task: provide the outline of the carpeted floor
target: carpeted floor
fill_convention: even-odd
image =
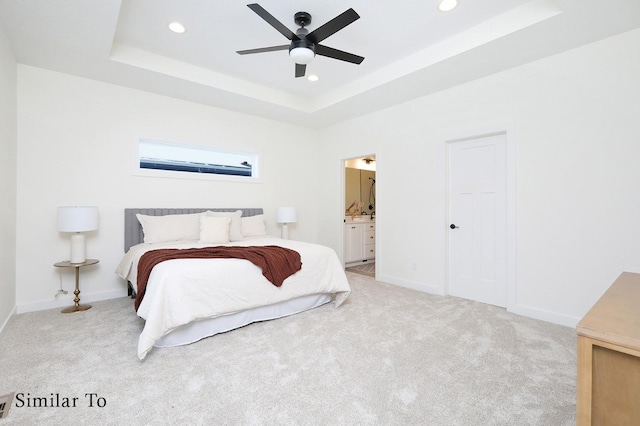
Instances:
[[[271,425],[574,425],[575,420],[576,338],[573,329],[510,314],[503,309],[458,298],[430,295],[377,282],[368,276],[348,273],[353,292],[345,304],[336,310],[330,305],[283,319],[254,324],[183,347],[154,349],[142,363],[136,356],[136,342],[143,322],[135,316],[130,299],[124,298],[95,303],[93,308],[85,312],[65,315],[53,310],[17,315],[0,336],[0,395],[12,392],[23,395],[21,407],[16,397],[7,417],[0,420],[0,425],[64,425],[68,424],[151,425],[172,424]],[[76,399],[76,408],[26,407],[32,398]]]

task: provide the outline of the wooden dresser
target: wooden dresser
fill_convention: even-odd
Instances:
[[[585,316],[577,326],[578,343],[577,398],[577,425],[640,425],[640,274],[624,272],[618,278]]]

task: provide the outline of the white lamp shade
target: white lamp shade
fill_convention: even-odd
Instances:
[[[58,207],[58,230],[61,232],[84,232],[96,230],[98,229],[98,207],[78,206],[66,206],[64,207]]]
[[[279,207],[277,210],[277,216],[276,214],[277,223],[293,223],[297,222],[297,213],[295,207]]]
[[[311,62],[315,56],[315,52],[313,50],[306,47],[296,47],[291,49],[289,53],[290,57],[295,63],[300,64],[307,64]]]

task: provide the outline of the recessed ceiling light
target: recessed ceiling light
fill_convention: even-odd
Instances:
[[[308,76],[308,80],[312,82],[315,82],[319,80],[319,77],[317,75],[313,74]]]
[[[184,26],[181,23],[177,22],[173,22],[168,25],[168,26],[170,30],[176,33],[178,33],[180,34],[185,32],[186,30]]]
[[[439,5],[439,10],[443,12],[447,12],[452,10],[456,7],[458,3],[457,0],[441,0],[440,4]]]

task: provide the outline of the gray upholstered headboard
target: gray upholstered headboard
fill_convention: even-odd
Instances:
[[[178,214],[185,214],[200,213],[208,210],[220,212],[233,212],[238,210],[242,210],[242,216],[245,217],[263,214],[263,208],[126,208],[124,212],[125,228],[124,242],[125,254],[130,247],[143,242],[144,238],[142,227],[135,214],[140,214],[154,216],[158,216]]]

